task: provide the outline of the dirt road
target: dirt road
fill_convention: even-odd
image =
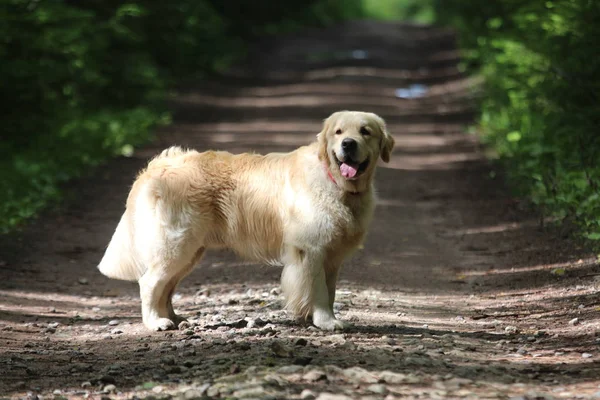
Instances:
[[[141,397],[193,399],[207,397],[279,399],[412,398],[600,398],[600,270],[596,257],[569,239],[564,231],[540,227],[540,219],[509,193],[502,180],[502,172],[492,169],[475,137],[463,132],[473,120],[474,83],[457,71],[459,57],[452,32],[430,28],[357,22],[324,30],[309,31],[257,44],[249,60],[232,69],[225,77],[183,88],[173,101],[174,124],[158,132],[157,139],[128,158],[117,159],[98,169],[94,176],[73,183],[67,205],[59,212],[47,213],[19,235],[0,239],[0,397],[128,398]],[[341,108],[376,112],[386,119],[397,144],[390,164],[382,164],[377,174],[378,208],[367,243],[343,270],[335,310],[355,326],[344,333],[326,333],[294,322],[281,310],[282,300],[278,288],[279,269],[243,262],[226,252],[212,252],[181,286],[174,307],[191,318],[188,330],[153,334],[142,327],[137,284],[105,279],[95,268],[123,210],[129,185],[146,160],[164,147],[175,144],[197,148],[263,152],[286,151],[313,140],[324,118]]]

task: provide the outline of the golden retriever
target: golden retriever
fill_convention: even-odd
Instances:
[[[206,249],[228,247],[244,258],[283,266],[281,284],[287,309],[302,319],[311,317],[314,325],[325,330],[343,329],[345,324],[334,316],[333,307],[337,279],[343,260],[359,247],[364,238],[373,214],[375,204],[373,179],[378,157],[388,163],[395,141],[387,131],[384,119],[372,113],[341,111],[333,114],[325,120],[316,142],[288,153],[254,154],[234,154],[217,151],[200,152],[171,147],[152,160],[137,178],[128,197],[125,211],[98,267],[109,278],[139,281],[143,323],[151,330],[175,329],[184,319],[175,314],[172,304],[172,296],[177,285],[199,261]]]

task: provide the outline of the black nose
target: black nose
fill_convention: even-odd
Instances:
[[[357,146],[357,142],[353,139],[349,138],[344,138],[341,144],[343,150],[347,152],[352,152],[356,150]]]

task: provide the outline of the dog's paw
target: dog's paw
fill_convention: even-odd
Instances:
[[[313,324],[319,328],[326,331],[338,331],[343,330],[350,327],[350,324],[344,322],[338,319],[334,318],[319,318],[315,319],[313,316]]]
[[[167,318],[158,318],[151,321],[145,322],[145,325],[150,329],[156,331],[163,331],[170,330],[178,328],[177,327],[173,321]]]

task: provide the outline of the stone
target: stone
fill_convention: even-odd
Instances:
[[[385,385],[381,384],[374,384],[367,387],[366,390],[372,393],[378,394],[381,395],[385,395],[389,392]]]
[[[358,367],[354,367],[343,370],[343,374],[349,381],[353,381],[355,384],[360,382],[365,383],[377,383],[378,379],[372,374],[368,371],[362,368]]]
[[[384,371],[379,374],[380,381],[382,381],[389,384],[402,384],[406,382],[407,381],[407,377],[405,374],[392,372],[390,371]]]
[[[327,380],[327,376],[323,371],[317,370],[312,370],[304,374],[302,378],[307,381],[311,382],[315,382],[325,380]]]
[[[516,334],[518,332],[518,328],[516,326],[508,325],[510,326],[506,326],[504,330],[507,334]]]
[[[116,386],[113,384],[109,384],[105,386],[104,385],[103,391],[106,393],[115,393],[117,390]]]
[[[352,400],[352,398],[348,396],[342,394],[324,393],[320,393],[316,400]]]
[[[294,355],[293,354],[292,350],[280,341],[274,341],[271,345],[270,347],[273,354],[278,357],[285,358],[291,357]]]
[[[265,389],[261,386],[253,386],[255,387],[250,387],[237,390],[234,391],[232,395],[235,398],[262,398],[266,393],[265,394]]]

